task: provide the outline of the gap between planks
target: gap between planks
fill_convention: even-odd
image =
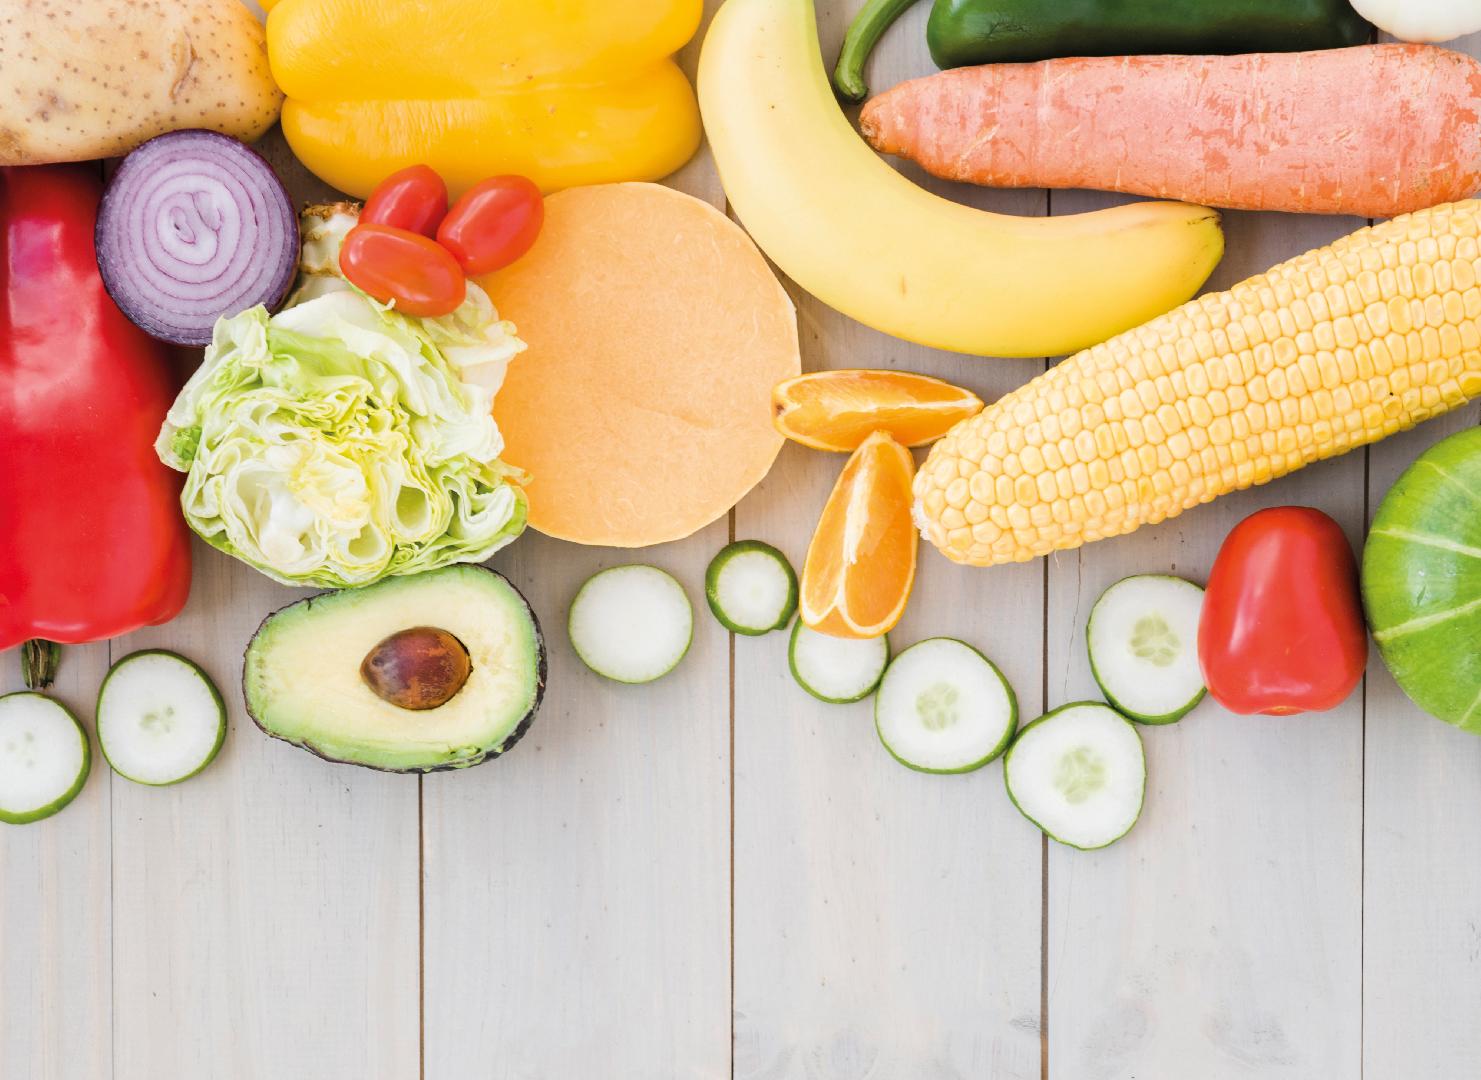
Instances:
[[[1358,866],[1359,888],[1359,922],[1358,955],[1359,970],[1358,1033],[1359,1050],[1358,1067],[1359,1080],[1364,1080],[1367,1056],[1366,1010],[1366,856],[1367,734],[1369,679],[1372,657],[1370,648],[1370,662],[1361,679],[1359,766],[1359,855]],[[1359,568],[1369,531],[1372,496],[1371,457],[1372,444],[1363,446],[1363,491],[1360,545],[1357,554]],[[1375,226],[1378,219],[1367,218],[1367,227]],[[1376,42],[1378,35],[1376,28],[1369,41]]]
[[[115,885],[114,873],[115,856],[113,797],[113,771],[111,767],[106,769],[108,781],[109,879],[109,1037],[110,1044],[109,1063],[110,1078],[117,1075],[116,1034],[117,1030],[116,955],[114,915]],[[114,639],[109,639],[107,643],[107,662],[110,670],[114,661]],[[97,731],[96,709],[93,724],[95,739]],[[99,756],[101,756],[101,743],[99,742]]]
[[[1049,838],[1045,833],[1041,838],[1041,898],[1039,1028],[1041,1058],[1040,1069],[1040,1080],[1050,1080],[1049,1031],[1049,907],[1050,900],[1049,859]],[[1049,640],[1050,558],[1046,556],[1042,559],[1041,628],[1041,690],[1040,707],[1047,713],[1051,707],[1049,703]],[[1045,218],[1054,217],[1054,189],[1045,189]],[[1046,358],[1042,369],[1046,374],[1055,363],[1052,359]]]
[[[418,774],[417,822],[418,878],[417,888],[418,904],[418,1050],[419,1080],[426,1080],[426,980],[425,947],[426,939],[425,894],[426,890],[425,843],[424,774]]]
[[[729,786],[729,879],[728,883],[729,905],[728,927],[729,941],[729,997],[728,1016],[730,1031],[728,1049],[729,1077],[735,1080],[735,874],[735,749],[736,723],[736,636],[734,632],[727,632],[728,672],[729,758],[728,764]],[[736,542],[736,512],[733,506],[728,513],[728,543]],[[726,214],[731,213],[727,199]]]
[[[1041,835],[1041,898],[1039,1018],[1039,1038],[1041,1054],[1040,1080],[1049,1080],[1048,1001],[1049,975],[1048,968],[1049,946],[1049,840],[1047,835]],[[1047,557],[1043,561],[1041,580],[1042,584],[1041,693],[1040,705],[1047,713],[1049,682],[1049,642],[1048,638],[1049,614],[1049,561]],[[1045,361],[1045,371],[1051,364]]]
[[[1365,669],[1361,682],[1359,787],[1360,793],[1359,824],[1359,938],[1358,942],[1359,982],[1358,990],[1359,1080],[1364,1080],[1366,1067],[1366,970],[1365,963],[1367,930],[1366,921],[1366,832],[1367,756],[1366,752],[1369,685],[1369,670]],[[1371,469],[1370,446],[1363,447],[1363,493],[1362,534],[1364,546],[1370,525],[1371,489]]]

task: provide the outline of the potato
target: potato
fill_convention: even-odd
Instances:
[[[121,156],[149,138],[178,128],[209,128],[250,142],[264,134],[277,118],[283,99],[270,74],[262,25],[239,0],[17,0],[3,5],[4,19],[0,27],[0,164],[17,165]]]

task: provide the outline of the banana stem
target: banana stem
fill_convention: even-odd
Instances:
[[[51,686],[55,678],[60,659],[61,646],[54,642],[43,639],[30,639],[25,642],[21,652],[22,670],[25,686],[31,690],[43,690]]]
[[[852,21],[847,31],[833,77],[833,85],[838,96],[847,102],[856,103],[863,101],[869,92],[863,76],[864,64],[882,35],[917,0],[869,0]]]

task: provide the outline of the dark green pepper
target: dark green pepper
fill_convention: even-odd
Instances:
[[[1225,54],[1302,51],[1359,45],[1371,41],[1372,27],[1344,0],[935,0],[927,25],[927,41],[932,58],[941,69],[987,63],[1030,62],[1060,57],[1135,54]],[[882,33],[916,0],[868,0],[850,25],[834,76],[835,89],[845,100],[861,101],[868,92],[862,76],[863,65]]]

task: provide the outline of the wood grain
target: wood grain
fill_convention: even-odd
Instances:
[[[1005,798],[998,763],[965,777],[918,776],[895,763],[877,742],[870,705],[826,706],[806,696],[787,674],[785,634],[731,641],[709,617],[700,589],[705,564],[730,536],[769,540],[800,566],[816,517],[844,459],[788,446],[768,480],[731,515],[690,540],[634,554],[581,548],[529,535],[493,561],[534,603],[551,653],[550,695],[528,738],[502,762],[422,781],[329,765],[259,734],[240,710],[240,653],[262,616],[299,595],[198,544],[194,595],[180,620],[112,643],[68,649],[57,693],[91,727],[94,696],[109,662],[148,644],[175,649],[205,664],[232,708],[228,745],[208,771],[176,789],[146,789],[112,776],[100,756],[82,796],[51,821],[0,830],[0,1076],[28,1080],[311,1077],[681,1080],[1029,1080],[1463,1077],[1475,1072],[1481,1004],[1481,742],[1419,713],[1373,656],[1365,692],[1326,716],[1236,718],[1207,702],[1175,727],[1144,730],[1151,778],[1144,818],[1123,843],[1091,855],[1046,844]],[[1024,723],[1046,707],[1095,694],[1082,645],[1087,611],[1104,586],[1132,572],[1175,572],[1201,582],[1227,529],[1259,506],[1302,502],[1332,512],[1355,543],[1392,479],[1426,446],[1481,417],[1477,407],[1149,530],[1030,564],[976,572],[951,566],[926,547],[913,604],[894,644],[952,634],[984,649],[1015,684]],[[589,572],[638,559],[675,572],[697,605],[695,646],[676,673],[647,688],[616,687],[586,672],[565,640],[565,606]],[[901,367],[954,379],[991,400],[1043,370],[1043,361],[970,360],[912,346],[862,328],[794,289],[807,367]],[[1234,214],[1220,286],[1342,234],[1354,221]],[[869,73],[877,89],[930,71],[918,4],[884,40]],[[987,192],[944,184],[909,176],[974,205],[1022,214],[1067,213],[1113,201],[1091,193]],[[273,135],[265,146],[298,200],[327,196]],[[672,182],[723,207],[714,167],[703,154]],[[819,3],[823,45],[830,58],[859,0]],[[15,653],[0,654],[0,693],[19,686]]]
[[[729,525],[724,519],[685,541],[632,552],[584,548],[528,534],[493,562],[525,593],[543,623],[550,660],[549,691],[531,733],[506,759],[466,773],[429,776],[425,782],[426,1077],[430,1080],[602,1077],[617,1080],[678,1077],[713,1080],[730,1075],[729,639],[706,609],[701,585],[708,560],[727,541]],[[617,685],[592,674],[576,659],[565,633],[566,608],[582,580],[599,569],[628,562],[650,562],[676,575],[695,605],[695,641],[678,670],[643,688]],[[720,207],[724,200],[707,151],[668,182]],[[692,78],[698,39],[683,58]]]
[[[65,810],[52,818],[23,826],[0,825],[0,1075],[42,1080],[112,1077],[111,961],[112,927],[110,836],[113,818],[110,792],[113,778],[94,741],[92,771],[83,790]],[[52,694],[68,707],[92,735],[96,691],[108,666],[109,645],[101,643],[66,648]],[[0,694],[22,690],[18,650],[0,651]]]
[[[1360,1046],[1362,700],[1358,694],[1327,714],[1282,719],[1233,716],[1208,699],[1176,726],[1141,728],[1150,773],[1143,817],[1127,838],[1102,852],[1082,853],[1050,844],[1048,978],[1050,1075],[1081,1080],[1189,1075],[1209,1080],[1238,1077],[1357,1078]],[[1090,674],[1084,641],[1088,611],[1105,587],[1132,573],[1174,573],[1201,584],[1229,529],[1258,508],[1286,504],[1313,505],[1335,516],[1355,545],[1361,540],[1364,460],[1358,452],[1199,508],[1158,527],[1050,557],[1047,625],[1050,705],[1101,697]],[[1209,287],[1221,288],[1361,226],[1361,220],[1232,213],[1226,215],[1229,252]],[[1056,214],[1119,202],[1108,196],[1056,192]]]
[[[1481,1033],[1474,1021],[1481,1003],[1481,813],[1481,740],[1422,713],[1397,687],[1374,648],[1368,672],[1365,762],[1363,923],[1364,927],[1364,1063],[1368,1077],[1466,1075],[1481,1054]],[[1368,500],[1371,514],[1398,475],[1419,454],[1445,436],[1481,420],[1481,410],[1476,405],[1373,448]]]
[[[1363,918],[1364,924],[1364,1065],[1366,1077],[1459,1076],[1473,1072],[1481,1051],[1481,1030],[1475,1022],[1481,1003],[1481,813],[1481,740],[1422,713],[1397,687],[1374,648],[1367,678],[1365,769]],[[1371,447],[1367,497],[1370,519],[1394,480],[1420,453],[1449,434],[1481,421],[1481,405],[1471,407]],[[1481,57],[1481,34],[1450,46]]]
[[[244,714],[240,688],[242,653],[263,616],[310,592],[280,586],[246,566],[197,542],[192,597],[179,619],[113,642],[114,659],[144,647],[170,648],[200,662],[220,687],[230,710],[230,732],[219,758],[198,777],[175,787],[155,789],[113,779],[113,964],[114,1067],[118,1078],[327,1076],[408,1077],[418,1070],[418,780],[325,763],[289,745],[265,738]],[[298,202],[321,201],[331,192],[298,165],[275,131],[261,146]]]
[[[178,786],[156,789],[113,778],[113,991],[117,1077],[409,1076],[417,1065],[417,780],[324,763],[297,749],[264,737],[243,713],[239,686],[241,653],[262,615],[305,594],[276,585],[249,568],[197,544],[198,567],[191,603],[174,623],[116,641],[116,657],[142,647],[169,647],[202,662],[229,704],[231,729],[220,756],[203,774]]]
[[[785,634],[736,641],[735,760],[735,1076],[744,1079],[1038,1077],[1041,840],[1015,812],[1003,793],[1000,764],[960,777],[921,776],[897,764],[878,742],[869,702],[841,707],[816,702],[788,676]],[[1001,666],[1030,716],[1041,704],[1043,570],[1037,563],[981,576],[963,573],[925,546],[910,612],[891,638],[897,650],[925,636],[955,635],[979,647]],[[806,368],[899,366],[959,381],[991,400],[1042,369],[1042,362],[960,358],[903,343],[859,326],[795,288]],[[769,479],[736,510],[736,533],[774,543],[800,568],[816,519],[845,459],[789,445]],[[921,5],[892,29],[869,75],[880,88],[927,69]],[[1012,213],[1043,214],[1043,192],[961,192],[977,203]],[[824,55],[833,57],[855,3],[818,5]]]
[[[330,767],[297,749],[266,739],[244,715],[240,689],[241,654],[262,617],[308,592],[285,588],[197,541],[192,595],[184,614],[171,623],[111,642],[114,661],[138,648],[163,647],[182,652],[203,665],[222,691],[231,715],[228,740],[208,771],[180,786],[153,790],[112,776],[112,1070],[118,1078],[411,1077],[419,1071],[418,781],[345,766]],[[299,204],[337,197],[294,158],[276,128],[259,146]]]

